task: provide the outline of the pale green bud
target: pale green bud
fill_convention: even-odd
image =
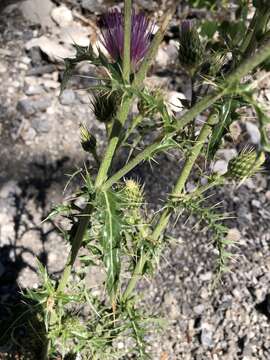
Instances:
[[[137,208],[135,207],[140,207],[143,201],[143,190],[139,183],[136,181],[132,179],[129,179],[125,181],[124,191],[125,193],[126,200],[130,207]]]
[[[90,132],[86,126],[82,124],[80,126],[81,140],[81,144],[83,148],[86,152],[91,152],[95,150],[97,142],[95,137]]]
[[[236,157],[231,160],[228,165],[228,170],[226,176],[232,179],[237,181],[241,181],[247,178],[252,176],[261,169],[262,166],[265,161],[265,156],[263,152],[258,156],[257,151],[250,149],[252,150],[244,150]]]

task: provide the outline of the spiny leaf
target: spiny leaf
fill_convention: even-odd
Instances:
[[[89,47],[80,46],[76,44],[73,45],[76,49],[76,54],[74,58],[66,58],[64,59],[65,69],[63,76],[63,78],[61,84],[61,94],[65,89],[69,80],[73,74],[75,68],[77,64],[83,61],[86,61],[95,62],[96,59],[94,55],[92,47],[89,44]]]
[[[259,126],[261,135],[261,144],[264,150],[268,152],[270,152],[270,136],[267,129],[267,126],[269,130],[270,118],[259,106],[256,106],[255,109],[256,110],[259,122]]]
[[[219,106],[218,107],[219,116],[219,120],[218,122],[214,127],[208,149],[208,153],[211,160],[214,156],[219,147],[222,140],[225,134],[228,133],[231,123],[236,119],[236,115],[235,110],[241,106],[241,102],[237,100],[234,100],[230,99],[226,101],[225,100],[223,104]]]
[[[103,260],[107,273],[106,286],[109,294],[113,303],[115,303],[119,282],[120,268],[121,270],[120,256],[121,222],[119,209],[116,195],[110,191],[103,191],[101,200],[103,204],[103,225],[101,233],[101,244],[103,248],[104,255]]]

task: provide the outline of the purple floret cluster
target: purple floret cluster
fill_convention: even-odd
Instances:
[[[124,14],[117,9],[113,9],[107,13],[102,15],[100,22],[102,37],[101,41],[113,60],[118,61],[123,58],[124,40]],[[150,45],[152,32],[153,32],[153,23],[141,12],[137,13],[133,10],[132,14],[131,35],[131,59],[132,67],[136,69],[137,66],[144,57]]]

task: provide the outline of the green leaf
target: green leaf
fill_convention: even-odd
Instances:
[[[200,27],[200,33],[202,36],[206,36],[207,38],[212,39],[212,38],[218,29],[218,25],[217,21],[207,20],[203,22]]]
[[[208,154],[211,160],[213,158],[220,145],[223,138],[225,134],[229,133],[229,128],[232,123],[236,118],[236,115],[235,110],[239,107],[241,106],[240,102],[236,100],[230,99],[228,101],[224,101],[224,103],[218,107],[219,114],[219,118],[218,123],[214,126],[211,138],[208,149]]]
[[[73,74],[75,68],[77,64],[83,61],[89,61],[95,64],[96,60],[96,59],[94,55],[92,47],[89,44],[89,47],[85,47],[74,44],[74,46],[76,49],[76,54],[74,58],[65,58],[64,60],[65,66],[65,70],[63,74],[63,78],[61,84],[61,94],[63,91],[66,87],[69,80]]]
[[[121,267],[120,258],[121,232],[121,223],[119,207],[119,203],[117,198],[115,194],[111,191],[102,191],[103,213],[104,211],[103,220],[103,225],[101,233],[101,244],[103,248],[103,261],[106,269],[107,275],[106,284],[107,290],[110,296],[113,304],[115,301],[119,283],[119,279]]]
[[[246,27],[245,22],[241,20],[237,20],[236,22],[230,22],[225,20],[221,23],[219,31],[221,36],[232,50],[240,43],[243,37],[244,36],[242,35],[246,33]]]
[[[264,151],[270,152],[270,136],[268,132],[267,128],[269,129],[270,122],[270,118],[259,106],[255,106],[255,110],[256,110],[259,122],[259,126],[261,137],[261,144]]]

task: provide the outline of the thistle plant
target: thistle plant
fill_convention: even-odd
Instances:
[[[233,62],[224,55],[224,48],[219,51],[210,48],[200,36],[199,28],[189,21],[183,21],[180,26],[179,53],[180,64],[192,79],[192,87],[197,81],[201,85],[193,95],[191,103],[178,118],[169,112],[159,90],[154,91],[146,88],[144,82],[175,9],[171,8],[161,21],[157,33],[152,37],[154,21],[133,9],[131,0],[125,0],[124,11],[111,10],[100,18],[101,42],[108,52],[107,56],[100,50],[96,55],[91,45],[84,47],[76,46],[77,54],[75,58],[65,60],[66,67],[62,87],[66,86],[77,64],[82,61],[87,61],[106,70],[107,77],[98,80],[98,85],[87,90],[92,94],[92,108],[97,120],[105,124],[107,143],[104,151],[85,125],[80,125],[82,149],[94,157],[98,166],[98,173],[85,167],[73,175],[81,176],[82,185],[67,204],[56,207],[49,216],[62,215],[68,219],[69,227],[61,230],[70,247],[64,270],[59,279],[52,279],[45,268],[40,264],[41,287],[36,290],[29,289],[25,295],[30,308],[38,311],[38,324],[31,322],[42,341],[41,359],[55,359],[59,354],[64,358],[79,356],[83,359],[122,359],[128,354],[140,359],[152,358],[147,352],[147,333],[159,329],[161,322],[156,314],[149,314],[141,306],[136,286],[143,276],[149,276],[155,272],[157,260],[161,251],[168,245],[167,227],[172,218],[180,219],[185,214],[197,217],[200,224],[208,227],[210,239],[218,252],[216,271],[220,277],[230,265],[230,243],[227,238],[226,216],[213,207],[207,207],[207,194],[210,189],[225,186],[230,182],[239,183],[263,167],[264,153],[269,149],[266,136],[260,148],[242,152],[229,163],[226,175],[209,174],[209,167],[199,173],[208,179],[207,184],[202,186],[199,181],[194,192],[188,193],[185,186],[188,179],[194,172],[198,172],[198,157],[204,157],[209,163],[216,155],[216,151],[224,145],[230,124],[239,114],[238,109],[251,107],[256,111],[263,127],[270,120],[262,106],[254,101],[255,89],[253,77],[256,71],[270,56],[270,41],[263,33],[268,31],[268,21],[260,27],[257,11],[237,51],[227,48],[228,53],[233,54]],[[156,214],[151,213],[145,199],[144,186],[138,179],[129,178],[129,172],[144,161],[152,161],[158,154],[172,150],[181,152],[185,159],[184,165],[174,170],[180,174],[166,202]],[[93,265],[106,273],[104,282],[99,285],[103,290],[98,294],[86,285],[86,276]],[[115,162],[120,150],[128,156],[125,164],[119,168]],[[208,76],[202,70],[209,59],[214,59],[210,65],[217,69]],[[131,114],[131,104],[138,99],[138,114]],[[195,120],[202,112],[206,119],[204,124],[195,124]],[[254,34],[257,40],[256,48],[251,48]],[[255,1],[256,7],[264,6],[264,1]],[[270,11],[268,7],[265,11],[269,20]],[[146,117],[152,121],[151,126],[145,121]],[[246,58],[247,48],[250,56]]]

